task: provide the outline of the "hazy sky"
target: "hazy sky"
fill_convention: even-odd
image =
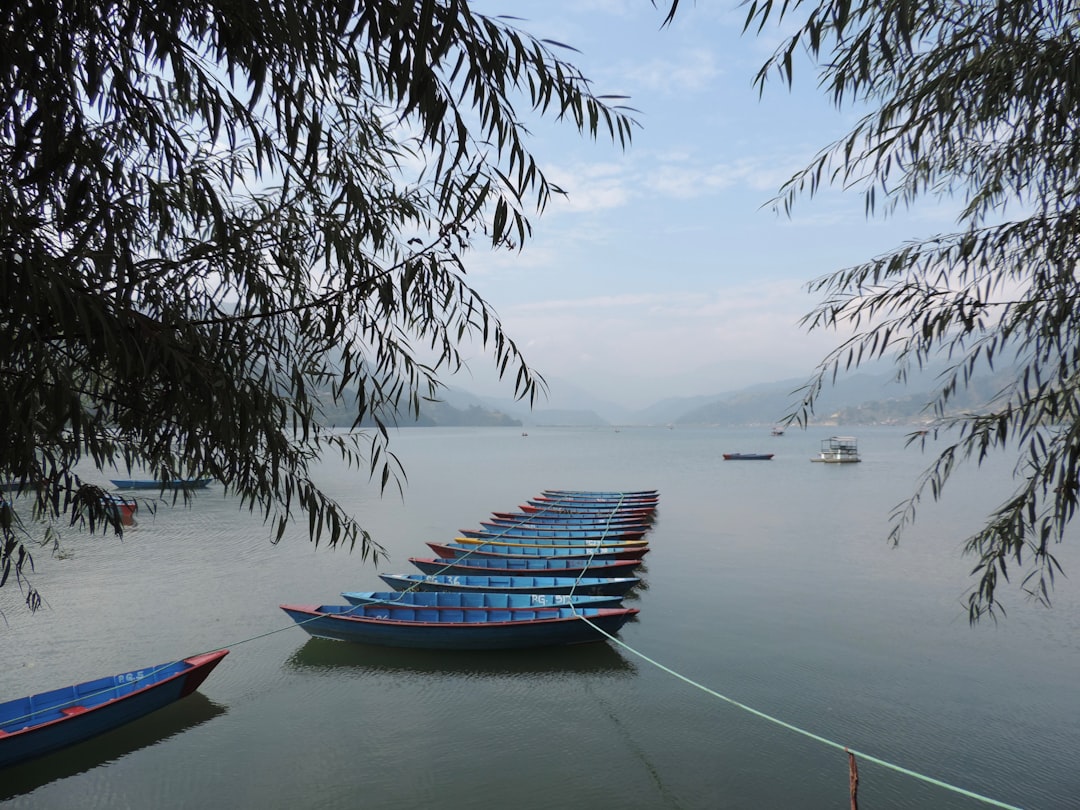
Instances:
[[[660,29],[666,3],[658,11],[646,0],[519,0],[506,4],[484,0],[476,10],[519,17],[518,28],[577,48],[571,58],[593,81],[596,92],[627,95],[641,125],[626,152],[606,141],[592,142],[567,125],[540,123],[533,131],[533,152],[550,178],[570,192],[533,221],[534,237],[520,254],[475,252],[469,262],[470,281],[494,307],[532,366],[553,381],[552,404],[557,404],[561,380],[636,408],[663,397],[717,393],[755,383],[808,375],[838,338],[834,332],[807,333],[797,321],[816,304],[805,288],[811,279],[876,255],[906,240],[952,229],[941,207],[932,206],[887,221],[867,220],[859,192],[831,193],[803,201],[789,218],[769,206],[782,183],[851,126],[857,112],[836,110],[820,90],[810,65],[804,65],[793,91],[774,81],[760,99],[752,79],[781,38],[775,29],[756,36],[741,33],[744,14],[734,2],[682,2],[674,26]],[[450,383],[480,393],[495,393],[486,381],[491,362],[478,356],[471,363],[474,376]]]

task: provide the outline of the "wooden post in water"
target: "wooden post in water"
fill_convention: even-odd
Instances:
[[[849,769],[849,782],[850,810],[858,810],[857,797],[857,791],[859,778],[857,764],[854,754],[845,748],[848,755]]]

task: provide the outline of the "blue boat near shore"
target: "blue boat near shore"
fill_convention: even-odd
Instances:
[[[427,544],[437,556],[447,558],[486,558],[509,559],[626,560],[640,560],[649,549],[645,546],[628,548],[599,546],[562,547],[542,546],[511,546],[490,544],[442,543],[428,542]]]
[[[620,607],[622,602],[621,595],[585,595],[573,594],[482,592],[406,590],[408,591],[344,592],[340,595],[350,604],[401,604],[416,607],[430,607],[438,609],[484,608],[513,610],[534,610],[539,607],[551,607],[572,606],[580,608],[587,607]]]
[[[229,651],[220,650],[173,662],[126,672],[16,699],[0,704],[0,767],[7,767],[83,741],[128,723],[166,706],[194,692]]]
[[[438,575],[535,576],[571,577],[609,577],[632,576],[634,571],[640,564],[641,560],[603,560],[593,561],[549,559],[470,558],[465,560],[454,558],[412,558],[408,561],[424,573]]]
[[[487,575],[438,575],[409,573],[405,574],[379,574],[380,579],[397,591],[410,590],[440,592],[497,592],[518,594],[593,595],[626,595],[641,581],[636,577],[554,577]]]
[[[613,635],[639,611],[634,608],[578,608],[571,606],[517,610],[494,608],[441,609],[426,607],[381,604],[377,605],[280,605],[282,609],[304,630],[314,637],[384,646],[447,650],[499,650],[568,645],[604,641],[607,634]]]

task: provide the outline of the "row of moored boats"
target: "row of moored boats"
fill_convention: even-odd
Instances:
[[[615,633],[639,611],[621,606],[621,599],[640,581],[636,571],[648,549],[646,538],[659,499],[655,491],[623,492],[546,491],[511,513],[495,513],[476,530],[464,531],[450,543],[429,543],[435,556],[410,559],[422,573],[380,575],[393,591],[344,593],[348,604],[313,606],[283,605],[283,609],[313,636],[382,645],[436,649],[507,649],[599,641]],[[16,765],[93,737],[155,711],[195,691],[229,651],[223,649],[47,691],[0,703],[0,768]],[[122,488],[164,488],[160,482],[113,482]]]
[[[639,582],[638,569],[649,549],[646,537],[654,519],[659,496],[656,490],[612,491],[546,490],[511,512],[494,512],[475,529],[463,530],[450,543],[427,542],[434,556],[408,558],[420,573],[379,574],[392,591],[343,592],[347,604],[280,606],[311,636],[378,645],[432,649],[510,649],[601,641],[614,634],[639,611],[622,605],[622,600]]]

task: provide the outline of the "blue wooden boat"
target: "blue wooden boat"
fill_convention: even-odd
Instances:
[[[6,767],[78,743],[132,721],[174,702],[195,691],[219,662],[228,654],[228,650],[220,650],[178,661],[139,669],[13,700],[0,704],[0,767]]]
[[[530,576],[444,575],[408,574],[379,574],[380,579],[396,590],[475,592],[491,592],[543,594],[625,595],[641,581],[636,577],[609,577],[603,578]]]
[[[584,540],[606,540],[610,539],[620,542],[627,540],[641,540],[648,529],[642,528],[628,528],[617,526],[579,526],[575,525],[567,526],[502,526],[481,520],[482,529],[467,529],[471,531],[483,531],[485,535],[495,535],[513,537],[557,537],[580,538]]]
[[[595,540],[574,538],[514,537],[506,537],[497,535],[483,537],[475,536],[457,536],[452,541],[458,543],[483,544],[522,547],[593,548],[602,546],[611,548],[630,549],[648,547],[648,540],[639,540],[610,542],[603,540]],[[477,531],[470,534],[482,534]]]
[[[459,533],[466,536],[519,538],[555,538],[578,539],[619,543],[629,541],[641,541],[645,533],[645,530],[628,530],[597,528],[572,528],[542,527],[538,528],[519,526],[510,526],[500,527],[496,526],[479,529],[459,529]]]
[[[614,514],[577,513],[555,512],[551,514],[525,511],[520,508],[516,511],[492,511],[490,520],[533,523],[540,522],[571,523],[604,523],[608,522],[623,523],[650,523],[649,520],[631,512],[627,514],[619,514],[616,510]]]
[[[572,548],[545,546],[512,546],[488,544],[453,543],[442,543],[428,542],[427,544],[438,557],[455,558],[546,559],[598,560],[640,560],[649,550],[647,546],[630,548],[610,547],[603,546],[589,547],[585,546]]]
[[[541,493],[546,496],[561,497],[577,497],[611,499],[656,499],[659,495],[659,491],[655,489],[645,490],[619,491],[599,491],[577,490],[545,489]]]
[[[637,512],[650,512],[655,510],[657,503],[640,501],[631,502],[607,501],[588,499],[550,498],[539,496],[526,501],[528,505],[550,509],[568,509],[576,511],[587,511],[616,514],[621,514]]]
[[[316,637],[384,646],[450,650],[498,650],[575,644],[604,641],[607,637],[596,628],[613,635],[639,611],[634,608],[579,608],[568,606],[515,611],[491,608],[442,609],[381,604],[377,605],[281,605],[282,609],[308,633]]]
[[[125,490],[146,490],[179,489],[189,490],[206,488],[212,482],[213,478],[199,478],[195,479],[176,479],[164,482],[154,479],[110,479],[112,484],[118,489]]]
[[[497,533],[475,530],[463,530],[454,538],[454,542],[472,542],[492,544],[501,544],[531,546],[572,547],[590,547],[601,546],[627,548],[639,548],[648,545],[648,541],[643,538],[630,540],[614,537],[600,535],[579,537],[537,536]]]
[[[589,515],[556,514],[552,515],[521,512],[512,513],[504,512],[493,512],[491,517],[484,524],[489,523],[502,526],[520,526],[541,528],[545,526],[572,528],[589,528],[595,526],[629,529],[637,529],[648,530],[652,525],[650,521],[635,516],[625,517],[612,516],[606,517],[596,517]]]
[[[536,497],[553,500],[631,503],[656,503],[659,499],[659,494],[655,492],[638,494],[614,492],[609,493],[566,490],[546,490]]]
[[[586,577],[610,577],[631,576],[634,569],[640,565],[641,560],[600,560],[592,561],[548,559],[471,558],[466,559],[440,558],[409,558],[409,562],[424,573],[440,575],[523,576]]]
[[[345,592],[341,594],[349,604],[403,604],[415,607],[433,607],[439,609],[459,609],[467,607],[499,608],[509,610],[533,610],[539,607],[568,606],[581,607],[621,607],[622,595],[593,595],[540,593],[536,592],[527,593],[442,591],[407,590],[399,591]]]
[[[723,456],[724,460],[770,460],[774,457],[774,453],[724,453]]]
[[[547,516],[570,517],[591,517],[630,516],[640,520],[651,520],[655,512],[655,506],[643,507],[600,507],[587,505],[557,504],[549,502],[531,500],[517,507],[524,512]]]

